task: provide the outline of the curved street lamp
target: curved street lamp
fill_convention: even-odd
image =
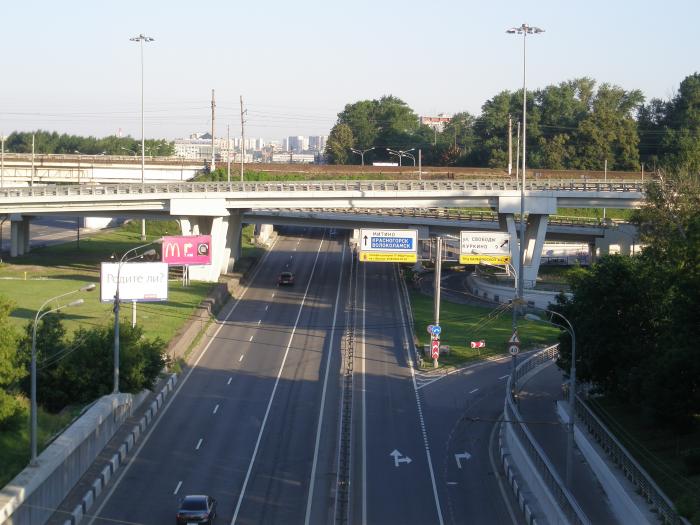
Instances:
[[[83,304],[84,300],[79,299],[58,307],[44,311],[43,310],[46,305],[53,301],[72,294],[84,291],[90,291],[96,288],[94,283],[80,288],[54,297],[44,302],[40,307],[37,312],[33,323],[30,372],[31,379],[30,394],[31,399],[30,406],[30,443],[31,453],[30,466],[37,466],[37,450],[38,446],[37,431],[37,394],[36,361],[36,331],[38,322],[44,317],[49,314],[66,308]]]
[[[373,147],[372,147],[364,150],[360,150],[353,148],[349,148],[352,152],[361,156],[361,165],[364,166],[364,154],[377,148]]]
[[[408,155],[408,153],[415,150],[415,148],[412,148],[408,150],[395,150],[388,148],[386,148],[387,152],[391,155],[398,156],[399,160],[399,166],[403,165],[402,164],[402,157],[406,157],[413,158],[414,164],[415,167],[415,159],[412,155]]]
[[[137,254],[127,258],[129,254],[153,244],[161,244],[164,239],[160,238],[153,241],[133,248],[124,253],[118,264],[116,287],[114,301],[113,311],[115,315],[114,320],[114,372],[113,379],[114,383],[113,390],[113,394],[119,393],[119,370],[120,356],[119,358],[120,348],[119,319],[120,303],[119,291],[120,283],[120,274],[122,266],[128,262],[136,259],[154,255],[156,254],[155,249],[151,249],[141,254]]]
[[[557,324],[533,314],[526,314],[525,318],[532,321],[542,322],[548,324],[564,329],[571,336],[572,345],[571,362],[569,376],[569,390],[568,394],[569,414],[569,422],[567,431],[566,470],[566,487],[571,488],[573,464],[573,457],[574,435],[575,422],[574,418],[575,414],[576,384],[576,342],[575,333],[572,324],[565,316],[558,312],[541,308],[539,309],[557,316],[565,322],[565,325]]]

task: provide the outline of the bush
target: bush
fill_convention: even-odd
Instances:
[[[685,467],[688,475],[695,475],[700,474],[700,448],[694,448],[683,451],[681,454],[683,461]]]

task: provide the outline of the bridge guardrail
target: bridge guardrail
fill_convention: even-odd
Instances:
[[[674,505],[643,468],[632,456],[581,398],[578,394],[576,400],[576,417],[587,429],[599,445],[625,476],[636,487],[638,492],[655,510],[663,523],[673,525],[690,525],[689,521],[678,514]]]
[[[411,181],[405,180],[383,181],[357,180],[355,181],[309,181],[287,182],[200,182],[115,184],[95,185],[52,185],[18,188],[5,188],[0,191],[0,197],[63,196],[88,195],[111,195],[179,193],[198,193],[291,192],[343,191],[347,192],[452,191],[456,192],[477,191],[520,191],[520,183],[512,180],[455,180]],[[526,181],[525,190],[530,191],[639,193],[644,192],[644,184],[640,182],[617,182],[552,180],[540,181]]]
[[[514,378],[512,374],[508,379],[504,409],[505,419],[511,426],[527,455],[564,515],[570,523],[577,525],[591,524],[589,520],[559,476],[544,452],[523,422],[522,417],[511,394],[517,387],[518,381],[534,369],[555,358],[558,354],[558,345],[553,345],[535,354],[520,364],[515,371]]]

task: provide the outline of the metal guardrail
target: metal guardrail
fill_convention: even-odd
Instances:
[[[673,504],[639,463],[638,464],[627,450],[607,428],[604,424],[577,394],[576,399],[576,418],[586,427],[590,434],[622,472],[629,481],[634,484],[638,492],[652,507],[657,513],[662,522],[671,525],[690,525],[690,522],[678,514]]]
[[[414,218],[455,220],[477,222],[496,222],[500,219],[498,212],[486,211],[474,211],[443,208],[286,208],[282,209],[272,208],[254,209],[253,212],[315,213],[328,213],[352,215],[371,215],[392,216]],[[551,225],[609,228],[615,228],[619,223],[608,219],[604,220],[599,218],[587,217],[577,217],[550,215],[547,222]],[[516,222],[519,222],[519,214],[516,214]]]
[[[513,385],[517,388],[518,381],[531,371],[553,359],[558,355],[558,345],[553,345],[535,354],[523,362],[516,368],[515,377],[510,376],[507,385],[507,392],[504,410],[505,420],[511,422],[512,427],[524,450],[554,498],[559,507],[569,523],[576,525],[590,524],[589,520],[561,479],[551,463],[527,427],[522,421],[521,415],[511,394]],[[515,379],[515,385],[511,384]]]
[[[292,192],[392,192],[408,191],[424,193],[428,192],[519,191],[521,184],[512,180],[496,180],[414,181],[404,180],[386,181],[356,180],[354,181],[309,181],[287,182],[201,182],[113,184],[99,185],[52,185],[17,188],[5,188],[0,191],[0,197],[50,197],[97,196],[211,193],[226,193],[230,194],[255,192],[259,193]],[[553,180],[536,181],[526,181],[525,187],[526,191],[559,192],[608,192],[618,194],[640,193],[644,192],[644,184],[638,181],[628,182],[620,182]]]

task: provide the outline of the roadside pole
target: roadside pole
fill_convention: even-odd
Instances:
[[[436,245],[435,268],[434,272],[435,276],[434,287],[434,310],[435,326],[439,326],[440,316],[440,299],[441,277],[442,247],[442,241],[441,237],[436,237]],[[433,353],[433,358],[434,368],[438,368],[438,358]]]

